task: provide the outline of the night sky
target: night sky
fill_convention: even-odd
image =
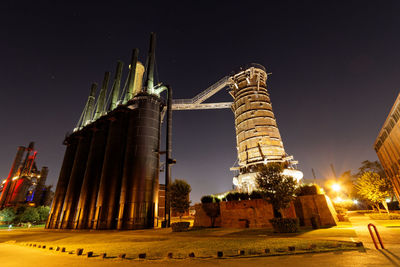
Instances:
[[[101,83],[105,70],[114,72],[117,59],[125,62],[124,79],[133,48],[140,48],[140,61],[145,62],[150,31],[157,32],[156,65],[156,80],[172,85],[175,98],[190,98],[241,66],[254,62],[264,65],[271,74],[267,82],[273,107],[286,152],[298,160],[306,178],[312,178],[311,167],[321,179],[331,175],[330,164],[334,164],[338,174],[350,169],[355,172],[363,160],[377,160],[372,145],[399,91],[400,79],[400,1],[363,1],[217,1],[183,1],[176,4],[172,1],[145,1],[115,1],[72,4],[72,1],[0,1],[0,78],[1,98],[0,178],[7,176],[18,146],[34,141],[39,154],[37,160],[39,167],[48,166],[50,170],[48,184],[56,184],[65,149],[62,143],[66,133],[75,127],[87,99],[91,82]],[[173,156],[178,162],[172,169],[173,177],[187,180],[192,186],[191,201],[197,202],[202,195],[226,191],[232,188],[232,174],[228,169],[237,161],[233,113],[230,109],[221,110],[175,111],[173,115]],[[225,89],[207,102],[232,101]],[[164,173],[160,173],[160,182],[164,181]]]

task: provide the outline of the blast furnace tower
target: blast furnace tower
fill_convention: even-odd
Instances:
[[[240,191],[251,191],[256,189],[255,177],[257,173],[258,166],[272,162],[284,162],[286,166],[284,173],[301,179],[303,174],[291,167],[298,162],[293,161],[293,157],[286,154],[283,145],[272,107],[266,83],[268,76],[264,67],[258,64],[252,64],[247,68],[230,77],[230,93],[234,100],[232,105],[235,121],[236,138],[238,155],[238,168],[239,174],[233,179],[233,183],[237,186]]]

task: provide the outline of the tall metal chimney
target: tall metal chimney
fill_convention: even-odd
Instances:
[[[116,72],[115,74],[113,86],[111,94],[111,100],[109,108],[109,110],[112,110],[116,108],[119,95],[121,80],[123,66],[123,62],[122,61],[118,61],[117,64]]]
[[[145,79],[145,85],[142,89],[147,91],[147,93],[151,94],[153,93],[154,83],[154,71],[155,53],[156,39],[156,35],[155,33],[151,33],[150,40],[149,53],[148,51],[147,67]]]
[[[97,88],[97,83],[92,83],[89,96],[88,99],[82,123],[82,126],[89,124],[93,116],[93,114],[95,103],[95,96]]]
[[[133,49],[131,61],[129,74],[128,79],[128,87],[125,96],[124,101],[125,103],[130,100],[131,100],[133,96],[133,92],[136,74],[136,67],[138,59],[138,55],[139,51],[136,47],[135,49]]]
[[[110,72],[105,72],[104,78],[103,81],[102,86],[98,99],[97,107],[94,119],[95,120],[104,115],[105,111],[106,92],[107,92],[108,85],[110,74]]]

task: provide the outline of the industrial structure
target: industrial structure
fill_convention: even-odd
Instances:
[[[13,207],[27,204],[33,206],[37,206],[44,205],[46,198],[50,192],[48,192],[49,188],[45,188],[45,184],[48,172],[48,168],[43,166],[41,170],[38,170],[35,160],[38,152],[34,150],[34,142],[30,142],[28,147],[19,146],[8,176],[1,182],[0,189],[0,209],[7,207]]]
[[[238,191],[250,192],[257,189],[255,178],[256,178],[258,167],[266,164],[270,162],[281,162],[285,167],[283,174],[291,176],[299,180],[303,177],[303,173],[295,168],[298,162],[293,160],[293,156],[288,156],[285,151],[283,145],[272,108],[266,83],[268,76],[264,66],[257,64],[252,64],[231,76],[226,76],[203,92],[191,99],[185,100],[174,100],[172,106],[174,110],[212,109],[221,108],[231,108],[234,113],[238,156],[238,166],[232,167],[231,170],[236,172],[233,183]],[[202,103],[207,99],[222,89],[227,87],[231,88],[229,92],[234,100],[233,102],[215,103]]]
[[[147,61],[144,67],[138,60],[138,50],[134,48],[128,75],[124,87],[120,91],[121,85],[123,63],[118,61],[112,88],[108,94],[110,73],[106,71],[100,92],[96,100],[96,83],[91,86],[89,97],[74,132],[65,138],[66,149],[49,218],[46,225],[47,229],[141,229],[154,227],[157,223],[160,162],[160,154],[165,154],[165,187],[162,209],[165,227],[170,225],[170,208],[168,194],[168,187],[171,175],[171,165],[175,163],[171,155],[172,110],[232,108],[235,118],[239,164],[234,182],[239,191],[250,191],[255,188],[254,177],[257,171],[257,166],[271,162],[284,162],[288,172],[303,174],[293,168],[294,163],[285,153],[274,116],[266,87],[267,74],[263,66],[254,64],[232,76],[226,76],[203,92],[191,99],[185,100],[172,100],[172,91],[170,87],[154,83],[155,35],[152,33]],[[229,85],[234,102],[216,103],[202,103],[207,99]],[[161,125],[165,113],[167,117],[166,150],[160,151]],[[160,96],[162,91],[167,91],[167,99],[166,103]]]
[[[168,86],[154,85],[155,37],[152,33],[146,68],[138,61],[138,49],[134,49],[125,86],[121,90],[121,82],[123,63],[119,61],[117,67],[111,91],[107,93],[110,73],[106,71],[97,102],[95,98],[96,84],[92,85],[87,102],[81,117],[73,133],[67,136],[64,142],[66,150],[60,174],[50,215],[46,225],[47,229],[138,229],[154,227],[157,214],[159,177],[161,122],[166,110],[169,126],[171,119],[171,108],[165,110],[172,96],[171,90]],[[166,182],[168,184],[171,160],[170,139],[167,143]],[[164,103],[159,94],[168,89],[168,103]],[[169,214],[168,205],[165,214]],[[143,74],[145,83],[142,84]]]
[[[394,104],[391,109],[388,116],[379,133],[374,144],[374,148],[387,176],[390,180],[393,186],[396,197],[400,202],[400,93],[396,99]]]

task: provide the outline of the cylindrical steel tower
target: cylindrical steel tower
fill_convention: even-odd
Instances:
[[[74,219],[83,180],[85,172],[88,155],[92,136],[92,132],[86,128],[78,133],[81,135],[77,137],[79,140],[74,162],[71,173],[63,205],[61,218],[59,224],[59,228],[65,229],[72,228],[73,220]]]
[[[108,120],[102,120],[96,122],[92,127],[93,134],[85,173],[78,204],[74,222],[74,229],[87,229],[92,227],[91,223],[93,219],[97,196],[100,180],[104,157],[104,153],[106,144],[108,128]]]
[[[101,175],[100,184],[96,206],[96,211],[93,223],[93,229],[115,229],[116,227],[118,215],[118,202],[120,197],[122,172],[125,150],[127,130],[127,114],[125,106],[114,110],[109,116],[110,123],[109,130]]]
[[[51,210],[46,226],[47,229],[53,229],[58,227],[58,223],[60,218],[62,208],[64,201],[65,196],[70,178],[71,172],[73,165],[78,144],[77,138],[71,136],[65,140],[64,143],[67,146],[58,181],[55,193]]]
[[[154,226],[154,220],[158,198],[159,166],[159,150],[160,122],[161,112],[163,105],[160,98],[146,93],[139,93],[128,103],[128,107],[132,110],[129,113],[129,125],[122,183],[121,189],[120,206],[118,220],[118,229],[135,229],[150,228]]]

